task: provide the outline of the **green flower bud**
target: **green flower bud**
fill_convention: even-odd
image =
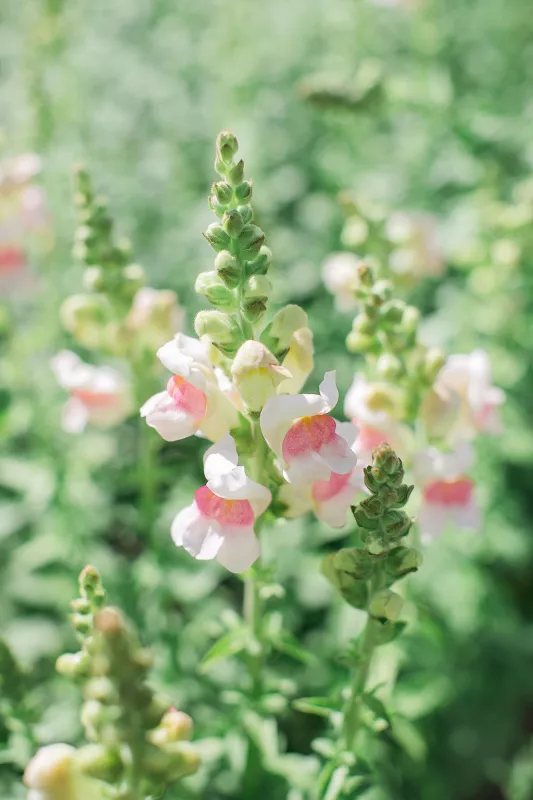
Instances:
[[[129,264],[121,270],[122,288],[129,296],[133,297],[139,289],[143,287],[146,282],[146,278],[144,270],[139,264]]]
[[[424,374],[429,384],[433,384],[438,374],[444,365],[446,360],[445,353],[439,348],[435,347],[429,349],[425,355],[424,364]]]
[[[56,671],[63,676],[73,679],[86,676],[88,674],[89,662],[89,658],[87,652],[82,651],[72,654],[64,654],[59,657],[56,662]]]
[[[244,163],[242,159],[234,166],[230,167],[227,171],[227,177],[230,184],[234,187],[238,185],[243,181],[244,175]]]
[[[227,164],[231,163],[232,158],[238,152],[238,142],[234,134],[229,131],[223,131],[219,133],[216,142],[216,149],[218,157],[225,163]]]
[[[230,237],[234,239],[238,238],[244,226],[243,218],[237,210],[233,209],[225,212],[222,222],[224,229]]]
[[[373,450],[373,464],[376,469],[383,470],[388,476],[395,476],[400,473],[401,473],[403,479],[403,467],[401,459],[396,454],[392,448],[387,444],[383,444]]]
[[[368,590],[366,582],[358,579],[353,575],[345,571],[339,570],[335,567],[335,560],[338,554],[329,554],[324,559],[322,563],[322,572],[326,578],[335,588],[340,593],[344,600],[354,607],[362,609],[366,608],[368,600]]]
[[[266,311],[266,302],[262,299],[248,299],[241,303],[241,312],[245,319],[252,324],[256,324],[263,316]]]
[[[118,699],[115,688],[112,681],[108,678],[104,676],[99,676],[101,677],[94,678],[87,682],[85,689],[85,697],[88,699],[97,700],[100,702],[107,704],[116,703]]]
[[[374,352],[379,345],[378,339],[371,335],[358,333],[357,331],[351,331],[346,338],[346,346],[349,351],[353,353],[358,353],[365,354]]]
[[[308,323],[308,317],[306,313],[300,306],[293,304],[289,304],[275,314],[270,324],[264,333],[271,340],[275,343],[275,348],[281,352],[286,351],[291,344],[294,333],[299,329],[307,327]]]
[[[333,565],[337,571],[345,572],[358,579],[367,579],[372,575],[373,569],[372,560],[366,551],[360,548],[344,548],[334,554]]]
[[[372,290],[372,295],[378,299],[382,303],[390,299],[392,295],[393,289],[391,282],[387,280],[379,280],[373,285]]]
[[[265,300],[265,304],[268,299],[268,296],[272,288],[270,281],[265,276],[257,275],[252,275],[246,282],[243,289],[243,296],[247,299],[252,298]]]
[[[221,206],[226,206],[232,201],[233,195],[233,189],[228,183],[224,181],[215,182],[212,187],[212,191],[216,198],[218,202]]]
[[[358,506],[352,507],[352,512],[356,521],[358,526],[366,530],[374,532],[378,531],[381,529],[379,518],[374,516],[371,517],[366,514],[364,509],[361,509],[360,505]]]
[[[245,204],[249,203],[252,197],[252,181],[244,181],[235,187],[235,196],[239,204]]]
[[[354,333],[366,334],[370,334],[374,333],[376,329],[376,325],[375,321],[371,319],[365,314],[359,314],[353,321],[352,325],[352,329]]]
[[[359,509],[363,511],[367,517],[372,518],[377,518],[383,513],[384,507],[381,501],[378,496],[372,496],[364,499],[359,505]]]
[[[409,548],[400,546],[390,551],[387,556],[385,566],[388,573],[394,578],[400,578],[410,573],[418,570],[422,563],[422,555],[414,548]]]
[[[251,274],[264,275],[267,273],[272,261],[272,254],[269,248],[264,245],[260,248],[259,253],[248,265],[248,269]]]
[[[414,485],[401,484],[395,491],[396,499],[394,503],[390,506],[396,509],[404,507],[407,503],[414,489]]]
[[[78,749],[74,757],[76,765],[82,773],[106,782],[114,782],[119,778],[122,767],[122,763],[119,750],[102,744],[89,744]]]
[[[382,306],[381,313],[381,320],[384,326],[398,325],[402,321],[406,308],[406,304],[402,301],[398,300],[391,300]]]
[[[210,303],[220,310],[230,311],[235,309],[237,304],[237,300],[234,292],[228,288],[217,271],[212,271],[200,273],[197,277],[195,284],[195,291],[199,294],[205,296]]]
[[[226,210],[226,205],[221,204],[214,193],[208,199],[208,205],[211,210],[220,218],[222,218]]]
[[[373,269],[366,262],[361,262],[357,268],[358,278],[359,282],[362,287],[371,288],[373,287],[375,281],[375,277]]]
[[[385,353],[379,357],[377,364],[377,369],[380,375],[386,380],[393,381],[402,375],[403,371],[403,367],[399,358],[391,354]]]
[[[222,227],[222,226],[217,223],[212,223],[203,234],[206,239],[214,250],[218,252],[228,249],[231,241],[229,236]]]
[[[192,738],[193,728],[193,721],[189,715],[172,707],[163,717],[158,727],[149,734],[150,741],[157,746],[161,746],[171,742],[188,741]]]
[[[101,292],[105,291],[106,281],[104,272],[100,266],[89,266],[84,269],[84,271],[82,280],[84,289],[89,292]]]
[[[241,267],[237,259],[228,250],[223,250],[215,257],[215,267],[220,277],[226,286],[231,289],[235,288],[239,285],[241,278]]]
[[[251,224],[246,224],[242,230],[238,238],[239,245],[244,258],[253,258],[260,250],[265,240],[265,236],[262,230],[258,226]]]
[[[412,335],[416,333],[420,319],[420,313],[418,309],[413,306],[407,306],[404,311],[402,318],[402,326],[405,332]]]
[[[381,522],[383,532],[389,540],[396,540],[406,535],[409,531],[412,525],[412,521],[405,512],[398,510],[388,510],[383,516]]]
[[[388,589],[381,589],[373,595],[370,601],[369,608],[369,612],[371,616],[379,620],[388,620],[393,621],[397,619],[403,607],[403,601],[400,595]]]
[[[245,205],[239,205],[237,209],[243,220],[245,224],[252,222],[254,215],[253,209],[251,205],[247,204]]]
[[[199,337],[206,336],[217,346],[230,353],[235,352],[242,342],[242,333],[236,321],[231,317],[219,311],[200,311],[195,318],[194,327],[196,332]]]

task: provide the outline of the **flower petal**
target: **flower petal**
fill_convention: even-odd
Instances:
[[[263,513],[271,502],[271,493],[266,487],[248,478],[243,467],[239,466],[226,473],[214,477],[207,482],[208,488],[219,497],[230,500],[248,500],[252,506],[255,517]]]
[[[343,475],[348,474],[357,465],[357,457],[344,438],[336,435],[333,440],[325,444],[320,448],[319,455],[327,465],[331,471]]]
[[[204,455],[204,471],[206,479],[209,481],[227,473],[232,471],[238,465],[238,456],[235,442],[228,432],[215,444],[208,448]]]
[[[261,552],[260,543],[256,536],[252,526],[234,526],[223,528],[223,541],[218,551],[217,559],[220,564],[233,573],[239,573],[243,572],[251,566],[259,557]]]
[[[167,392],[163,391],[151,397],[140,409],[141,416],[146,418],[147,424],[158,432],[162,438],[169,442],[178,441],[194,434],[198,428],[198,423],[194,418],[182,410],[177,409],[173,400]]]
[[[89,418],[88,412],[86,406],[79,400],[75,398],[70,398],[64,406],[62,414],[61,423],[63,430],[68,433],[77,434],[82,432],[85,428],[88,422]]]
[[[223,542],[223,536],[220,527],[216,521],[202,516],[195,502],[178,513],[171,526],[171,535],[174,542],[177,546],[181,546],[194,557],[198,560],[211,560],[216,557]]]
[[[332,470],[318,452],[312,451],[307,454],[291,458],[290,464],[285,471],[284,475],[287,481],[294,484],[302,484],[306,485],[315,483],[317,481],[327,481],[331,476]]]
[[[351,422],[342,422],[335,420],[336,424],[336,434],[346,441],[346,442],[353,450],[357,438],[360,432],[360,430],[358,426]]]
[[[448,522],[448,513],[449,509],[443,505],[424,502],[421,507],[416,521],[419,527],[422,542],[427,544],[441,535],[444,531]]]
[[[190,378],[192,369],[195,363],[211,368],[206,349],[201,341],[181,333],[177,333],[174,338],[161,347],[157,352],[157,356],[163,365],[172,372],[185,378]]]

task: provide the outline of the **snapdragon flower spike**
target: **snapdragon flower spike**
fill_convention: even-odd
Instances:
[[[422,503],[417,519],[421,534],[422,541],[428,542],[442,534],[448,524],[454,525],[461,530],[479,530],[481,522],[480,511],[476,498],[474,481],[466,475],[473,462],[473,452],[470,444],[465,440],[458,440],[455,444],[454,449],[448,452],[441,451],[434,447],[430,447],[426,450],[415,454],[413,465],[415,477],[422,489]]]
[[[344,409],[345,413],[359,429],[355,451],[359,459],[364,465],[372,464],[372,453],[375,448],[387,442],[399,454],[404,461],[408,461],[413,449],[413,434],[409,427],[393,416],[394,406],[394,398],[387,396],[386,385],[369,383],[363,373],[357,373],[346,395]]]
[[[279,493],[280,500],[286,505],[285,516],[292,518],[300,516],[311,510],[319,520],[335,528],[341,528],[345,526],[347,513],[353,504],[357,492],[367,492],[364,482],[362,466],[359,462],[347,474],[332,472],[328,480],[319,480],[309,485],[287,483],[282,486]],[[350,423],[337,423],[337,433],[342,436],[355,453],[357,429]]]
[[[356,465],[357,459],[346,437],[346,428],[328,414],[338,402],[338,392],[335,380],[335,371],[326,373],[319,389],[321,394],[278,395],[269,399],[261,413],[260,422],[264,438],[279,459],[286,478],[289,482],[299,484],[312,484],[317,481],[329,481],[332,474],[347,475]],[[350,441],[354,438],[350,433]]]
[[[260,545],[254,530],[255,521],[267,508],[271,501],[271,493],[267,488],[248,478],[243,467],[238,465],[238,456],[234,440],[228,433],[219,442],[208,449],[204,457],[204,470],[207,481],[206,485],[197,490],[192,504],[178,513],[172,524],[171,533],[175,545],[183,547],[197,560],[211,560],[216,558],[220,564],[232,572],[239,573],[249,568],[260,555]]]
[[[492,385],[492,372],[489,356],[485,351],[478,349],[469,354],[458,354],[450,356],[437,376],[436,385],[437,390],[454,392],[458,395],[461,403],[458,421],[456,425],[456,433],[472,436],[479,432],[495,434],[501,431],[499,408],[505,400],[505,394],[500,388]]]
[[[89,422],[99,428],[110,428],[120,423],[131,412],[131,403],[127,383],[123,375],[113,368],[106,366],[96,366],[85,363],[73,352],[65,350],[57,354],[51,361],[51,367],[59,384],[70,393],[70,398],[63,409],[62,420],[62,428],[69,433],[81,433]]]
[[[146,420],[149,426],[155,428],[165,441],[177,441],[199,432],[214,442],[238,424],[238,413],[229,396],[222,390],[216,373],[209,360],[207,349],[201,341],[178,332],[173,339],[158,350],[157,355],[165,367],[175,374],[168,381],[166,390],[154,395],[142,406],[140,413]]]

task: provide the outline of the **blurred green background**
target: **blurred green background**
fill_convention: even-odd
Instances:
[[[82,160],[109,201],[119,230],[130,238],[153,286],[175,289],[187,311],[187,332],[200,305],[193,289],[195,274],[211,267],[211,253],[200,233],[212,219],[205,200],[212,180],[213,139],[222,127],[237,134],[249,176],[254,177],[257,214],[274,254],[275,302],[299,302],[308,310],[316,343],[316,379],[334,363],[343,393],[360,363],[343,348],[351,317],[337,312],[321,281],[321,264],[331,251],[351,248],[362,255],[384,248],[382,227],[364,221],[357,238],[349,234],[339,193],[349,191],[361,205],[434,214],[445,270],[402,289],[426,313],[425,338],[458,353],[485,346],[493,358],[495,383],[507,390],[503,435],[480,443],[477,472],[485,514],[484,530],[477,539],[450,532],[427,552],[423,569],[409,581],[415,622],[388,658],[400,675],[391,703],[410,721],[396,741],[384,734],[375,741],[380,785],[370,796],[376,800],[527,800],[533,796],[533,533],[532,343],[533,339],[533,88],[533,22],[530,0],[427,0],[381,3],[364,0],[219,1],[140,0],[16,0],[0,8],[0,144],[2,158],[33,150],[42,157],[48,227],[24,241],[34,279],[31,290],[0,295],[0,621],[3,635],[29,672],[26,700],[38,743],[78,740],[78,691],[53,675],[56,656],[74,644],[66,615],[79,569],[89,560],[101,570],[112,601],[126,609],[156,653],[155,682],[195,718],[197,739],[204,739],[206,767],[181,797],[236,798],[243,743],[232,729],[232,706],[223,689],[240,678],[228,662],[199,677],[196,666],[222,628],[223,615],[240,602],[241,582],[174,549],[168,534],[170,519],[189,499],[202,473],[197,440],[170,445],[161,451],[159,504],[150,537],[139,534],[133,458],[138,421],[134,418],[113,434],[90,430],[76,439],[60,431],[60,410],[65,397],[50,374],[49,359],[59,348],[72,345],[58,323],[60,301],[81,286],[81,269],[70,256],[75,219],[71,203],[73,163]],[[341,643],[354,635],[358,620],[336,606],[318,570],[321,553],[344,538],[307,519],[274,530],[267,543],[288,593],[279,605],[294,635],[325,659],[311,668],[279,657],[274,669],[289,696],[314,695],[342,684],[347,674],[335,659]],[[321,722],[286,708],[280,729],[295,759],[275,762],[265,797],[297,799],[313,757],[309,742],[321,732]],[[0,699],[0,796],[24,798],[19,775],[28,755],[26,743],[3,716]]]

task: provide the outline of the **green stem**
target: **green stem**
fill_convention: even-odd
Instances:
[[[365,689],[375,647],[373,632],[375,621],[369,616],[361,636],[359,645],[356,665],[353,672],[350,697],[347,701],[344,712],[343,729],[345,745],[348,750],[353,750],[360,723],[361,699]]]

